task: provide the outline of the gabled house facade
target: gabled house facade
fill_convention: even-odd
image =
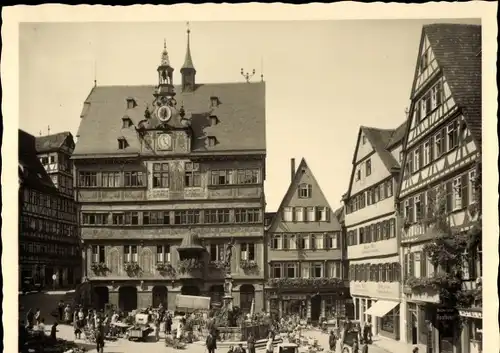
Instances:
[[[344,272],[342,262],[342,246],[341,227],[311,170],[304,159],[295,168],[295,159],[291,159],[291,183],[267,231],[268,259],[266,294],[266,306],[269,311],[280,316],[294,314],[313,322],[317,322],[322,318],[341,318],[345,316],[345,301],[348,296],[348,289],[344,280]]]
[[[73,157],[76,176],[76,199],[80,207],[80,225],[83,244],[84,274],[93,286],[98,307],[111,304],[127,312],[142,307],[163,305],[174,311],[178,294],[211,296],[213,304],[220,304],[225,293],[226,276],[232,280],[233,304],[248,312],[254,302],[256,312],[262,310],[264,273],[264,191],[266,147],[265,136],[265,83],[198,83],[190,49],[188,32],[186,58],[179,75],[175,75],[165,44],[158,67],[150,68],[158,73],[156,84],[139,86],[95,86],[85,101]]]
[[[406,122],[397,128],[387,130],[361,126],[359,131],[354,156],[349,188],[344,198],[345,210],[345,223],[347,242],[347,259],[349,263],[349,277],[350,293],[354,302],[354,317],[363,325],[369,321],[372,325],[373,334],[379,334],[398,341],[400,334],[400,270],[398,221],[396,216],[394,195],[399,177],[401,152]]]
[[[482,274],[481,255],[481,235],[475,231],[480,224],[477,208],[480,202],[476,187],[480,173],[481,141],[481,26],[450,24],[434,24],[423,27],[412,90],[408,124],[404,146],[403,169],[397,197],[398,209],[402,219],[401,257],[404,265],[403,278],[404,282],[401,313],[406,323],[406,330],[401,336],[410,344],[422,344],[433,352],[456,353],[475,353],[480,351],[482,326],[480,298],[476,298],[470,307],[449,308],[441,288],[449,288],[449,278],[460,278],[459,285],[465,293],[469,291],[478,293]],[[468,259],[457,274],[449,261],[436,259],[428,251],[430,245],[448,232],[451,238],[461,236],[473,245],[468,249]],[[460,314],[465,325],[462,330],[457,330],[457,318]],[[440,223],[439,215],[444,216]]]

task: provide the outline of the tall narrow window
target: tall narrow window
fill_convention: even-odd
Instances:
[[[291,207],[285,207],[283,213],[283,218],[285,222],[289,222],[293,221],[293,208]]]
[[[271,276],[274,278],[281,278],[283,277],[282,268],[283,267],[282,264],[278,264],[274,263],[271,266]]]
[[[476,198],[476,172],[477,171],[473,170],[469,172],[469,183],[468,187],[469,197],[468,197],[471,204],[477,201]]]
[[[417,222],[421,220],[422,218],[422,206],[421,197],[420,195],[414,197],[414,203],[415,215],[415,219]]]
[[[428,51],[425,51],[422,55],[420,59],[420,69],[421,73],[427,69],[428,65]]]
[[[307,207],[307,221],[312,222],[316,221],[315,215],[315,211],[314,207]]]
[[[425,94],[423,98],[425,109],[425,116],[427,116],[431,113],[432,109],[432,102],[431,93],[429,92]]]
[[[442,136],[442,132],[440,130],[434,137],[434,159],[437,159],[444,153],[443,148]]]
[[[200,187],[201,185],[201,175],[199,169],[199,165],[198,163],[186,162],[185,165],[185,186],[188,187]]]
[[[433,94],[433,108],[439,107],[442,103],[443,99],[443,90],[442,83],[440,80],[433,88],[432,92]]]
[[[453,210],[461,209],[462,207],[462,179],[463,178],[459,177],[453,180],[453,191],[452,189],[453,195]]]
[[[458,133],[457,122],[455,121],[453,122],[447,126],[447,141],[448,151],[451,150],[457,146],[458,146]]]
[[[327,208],[325,207],[316,207],[316,219],[319,221],[327,221]]]
[[[271,248],[275,250],[279,250],[283,248],[282,247],[281,236],[279,235],[274,235],[272,239]]]
[[[158,245],[157,248],[156,258],[157,262],[162,263],[167,263],[171,261],[170,246],[171,245]]]
[[[242,243],[240,246],[241,252],[240,259],[244,261],[254,261],[255,259],[255,244],[253,243]]]
[[[431,153],[430,145],[430,141],[428,140],[427,142],[426,140],[423,146],[423,166],[427,166],[430,162],[431,161],[431,157],[430,153]]]
[[[366,162],[366,176],[369,176],[371,173],[371,161],[369,158]]]

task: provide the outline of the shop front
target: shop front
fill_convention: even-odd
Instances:
[[[360,321],[362,326],[367,322],[372,323],[372,330],[374,335],[381,335],[395,340],[399,340],[400,334],[399,330],[400,324],[400,286],[398,282],[351,281],[350,286],[350,291],[354,301],[355,313],[355,319]]]
[[[462,353],[480,353],[483,351],[482,348],[483,324],[482,319],[482,308],[474,308],[472,309],[463,309],[459,310],[459,316],[463,319],[464,325],[461,334],[461,341],[460,339]]]

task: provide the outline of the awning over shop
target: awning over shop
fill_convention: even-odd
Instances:
[[[383,317],[393,309],[399,304],[399,302],[393,301],[388,301],[380,300],[376,302],[375,302],[369,309],[365,311],[365,314],[370,315],[372,315],[378,317]]]

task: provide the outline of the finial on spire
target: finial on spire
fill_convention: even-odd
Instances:
[[[161,65],[170,66],[169,58],[166,46],[166,40],[164,37],[164,49],[162,53],[161,61]]]
[[[185,60],[183,65],[181,69],[193,69],[194,71],[194,66],[191,55],[190,46],[190,26],[189,22],[186,23],[187,31],[187,46]]]

